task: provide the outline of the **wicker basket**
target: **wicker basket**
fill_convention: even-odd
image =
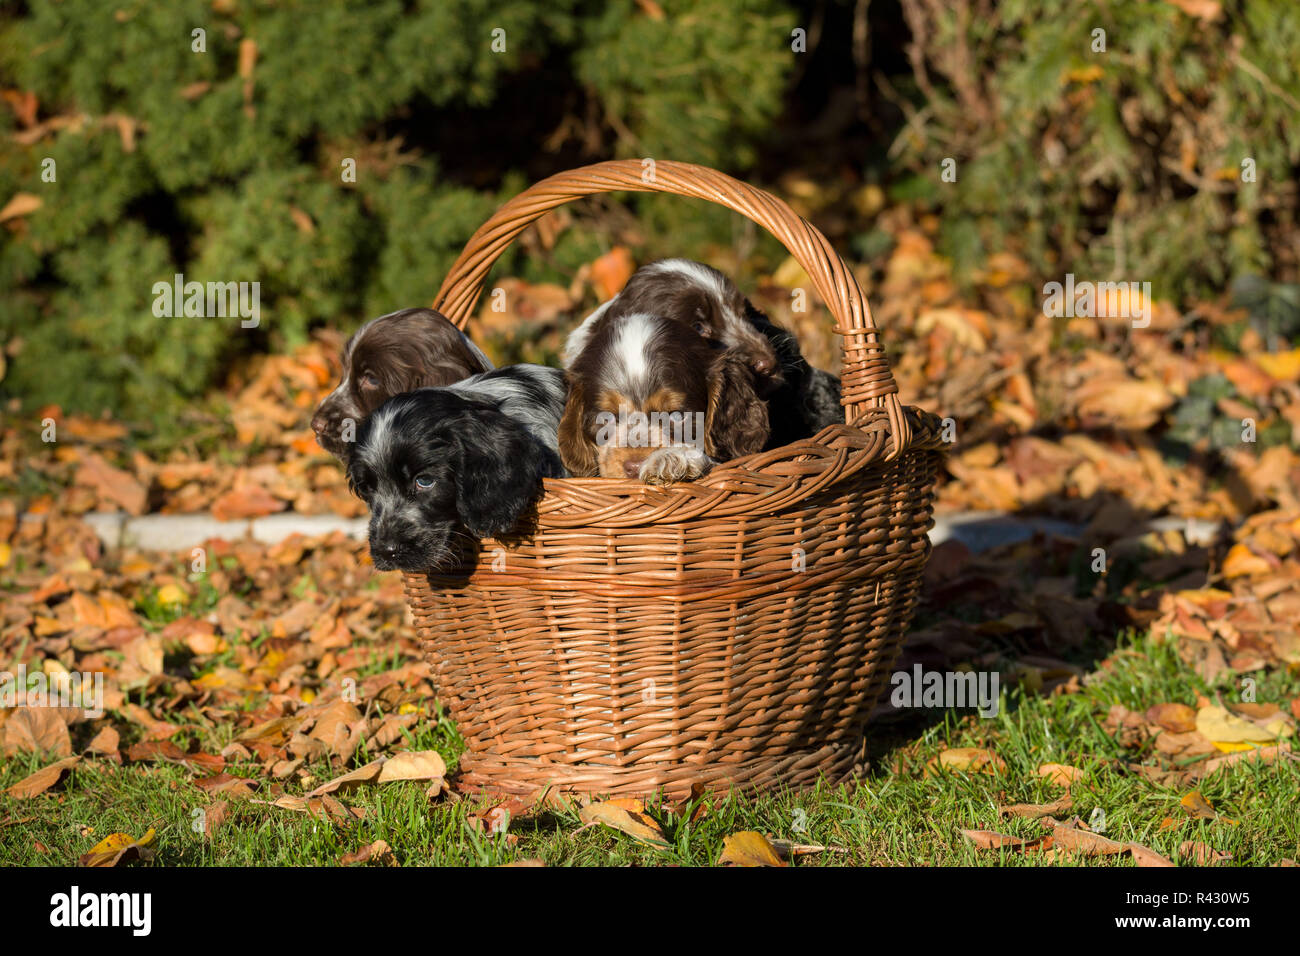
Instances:
[[[800,262],[834,316],[843,342],[843,400],[847,420],[795,445],[729,462],[697,482],[657,488],[615,479],[548,479],[529,535],[504,543],[490,540],[454,574],[407,574],[406,591],[440,691],[466,742],[459,786],[503,793],[530,793],[548,785],[576,792],[679,797],[697,783],[714,790],[799,786],[848,773],[860,748],[865,719],[887,680],[914,606],[929,547],[933,480],[940,457],[939,419],[901,402],[857,280],[819,232],[775,197],[707,168],[661,160],[647,182],[639,161],[605,162],[550,177],[507,202],[471,239],[439,291],[435,306],[463,329],[491,264],[516,236],[550,209],[582,196],[609,191],[659,191],[709,200],[741,213],[772,232]]]

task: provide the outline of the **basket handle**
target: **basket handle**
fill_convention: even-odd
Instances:
[[[834,331],[842,337],[843,359],[841,386],[846,422],[852,423],[871,408],[885,409],[894,445],[886,457],[893,458],[910,446],[913,432],[897,395],[897,389],[867,303],[853,274],[822,234],[777,197],[710,168],[692,164],[664,160],[648,165],[639,160],[616,160],[589,165],[545,178],[506,202],[473,234],[437,293],[434,306],[462,330],[479,297],[488,271],[507,246],[528,226],[552,209],[583,196],[615,191],[662,192],[712,201],[747,217],[777,238],[802,266],[837,322]]]

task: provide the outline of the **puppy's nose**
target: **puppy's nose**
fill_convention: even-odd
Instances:
[[[634,479],[638,477],[640,469],[644,459],[631,459],[623,461],[623,468],[625,475],[629,478]]]
[[[776,368],[775,360],[771,358],[760,356],[753,361],[752,367],[755,372],[762,376],[770,376]]]

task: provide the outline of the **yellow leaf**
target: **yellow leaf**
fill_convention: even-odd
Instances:
[[[753,831],[741,831],[725,837],[718,863],[750,867],[769,866],[778,867],[787,865],[780,857],[772,845],[763,834]]]
[[[1089,65],[1091,66],[1071,70],[1066,73],[1066,79],[1071,82],[1086,84],[1094,82],[1098,80],[1104,75],[1101,67],[1096,65]]]
[[[1231,752],[1250,749],[1271,743],[1290,733],[1289,725],[1281,713],[1260,725],[1233,715],[1224,708],[1216,706],[1207,706],[1198,710],[1196,722],[1197,730],[1223,752]]]
[[[1042,765],[1038,768],[1038,774],[1054,784],[1068,789],[1072,784],[1083,776],[1083,771],[1072,766],[1050,763]]]
[[[79,858],[79,865],[90,867],[111,867],[127,858],[128,851],[136,850],[134,855],[146,860],[151,858],[155,852],[152,847],[156,839],[155,829],[150,828],[143,837],[137,840],[125,833],[113,833],[98,843],[90,851]]]
[[[178,605],[183,604],[186,599],[186,594],[180,587],[174,584],[168,584],[158,590],[157,599],[160,604],[165,606]]]
[[[1300,379],[1300,348],[1276,353],[1263,353],[1252,357],[1253,362],[1267,374],[1275,380],[1283,382],[1293,382]]]
[[[0,567],[4,567],[8,565],[11,559],[12,553],[12,547],[6,542],[0,542]]]
[[[1211,804],[1199,791],[1192,791],[1181,798],[1180,802],[1183,807],[1193,819],[1213,819],[1217,816]]]
[[[580,817],[584,823],[596,823],[613,828],[647,844],[666,847],[668,843],[665,834],[653,819],[643,814],[629,811],[609,802],[594,802],[580,809]]]
[[[1225,577],[1230,578],[1246,576],[1255,576],[1271,574],[1272,569],[1267,561],[1253,552],[1244,544],[1238,543],[1231,548],[1224,560],[1222,567],[1222,571]]]
[[[994,773],[1005,768],[1004,762],[990,751],[978,748],[955,748],[943,751],[937,758],[938,766],[953,770],[961,770],[971,772]],[[931,761],[932,767],[936,761]]]

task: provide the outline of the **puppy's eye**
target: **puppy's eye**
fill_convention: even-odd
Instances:
[[[426,475],[420,475],[415,478],[415,486],[417,490],[426,491],[432,489],[435,483],[434,479]]]
[[[378,379],[370,372],[364,372],[360,378],[359,383],[362,388],[369,389],[375,389],[379,387]]]
[[[697,320],[693,325],[694,330],[700,335],[706,338],[708,338],[710,334],[710,329],[707,323],[702,320]]]

